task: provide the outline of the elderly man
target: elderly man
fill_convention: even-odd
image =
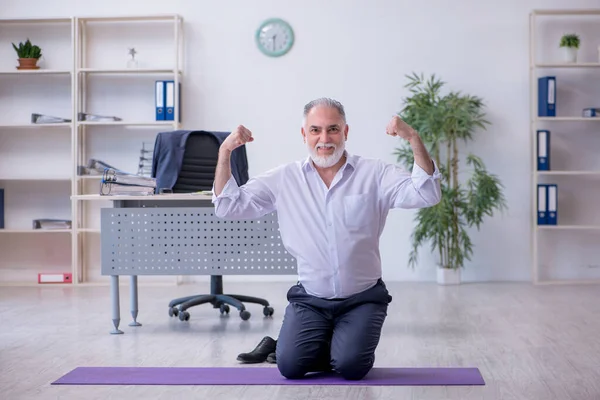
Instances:
[[[237,127],[221,145],[213,190],[213,200],[216,216],[224,218],[256,218],[277,210],[281,238],[286,250],[297,259],[298,283],[290,288],[287,294],[288,303],[276,347],[276,362],[281,374],[290,379],[300,378],[310,372],[333,370],[348,380],[362,379],[373,366],[375,352],[391,298],[382,279],[379,242],[389,210],[393,208],[421,208],[436,205],[441,199],[440,174],[416,131],[395,115],[387,126],[386,133],[410,141],[415,161],[412,174],[378,159],[370,159],[348,153],[345,148],[349,130],[343,106],[334,99],[320,98],[305,105],[301,134],[309,154],[307,159],[282,165],[249,180],[245,185],[238,187],[230,171],[230,155],[239,146],[254,141],[253,134],[244,126]]]

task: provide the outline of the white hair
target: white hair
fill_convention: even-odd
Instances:
[[[304,106],[304,111],[303,116],[302,125],[304,125],[306,118],[308,114],[314,107],[319,106],[325,106],[335,108],[339,113],[345,124],[346,122],[346,118],[345,111],[343,105],[339,101],[329,98],[322,97],[311,101]]]

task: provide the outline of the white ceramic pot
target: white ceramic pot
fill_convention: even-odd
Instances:
[[[443,285],[456,285],[460,284],[461,280],[461,274],[460,269],[456,269],[438,268],[437,271],[437,280],[438,284]]]
[[[575,63],[577,60],[577,56],[578,50],[577,48],[569,47],[564,47],[562,48],[563,54],[563,58],[565,62],[570,63]]]

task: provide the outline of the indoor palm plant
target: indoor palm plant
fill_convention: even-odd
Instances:
[[[411,236],[412,246],[409,258],[409,266],[414,266],[417,261],[419,247],[429,242],[439,264],[438,279],[439,283],[459,283],[461,269],[474,252],[468,229],[475,226],[478,230],[485,216],[492,216],[494,212],[507,208],[502,185],[496,176],[488,172],[482,160],[474,154],[468,153],[464,159],[465,163],[461,165],[459,154],[459,145],[474,139],[474,134],[479,130],[484,130],[488,123],[482,110],[484,104],[480,98],[454,91],[442,95],[441,91],[445,84],[433,75],[428,79],[415,74],[406,77],[410,80],[407,85],[410,95],[404,99],[404,107],[398,115],[418,132],[442,174],[441,182],[442,196],[441,202],[432,207],[419,209],[416,215],[416,226]],[[412,171],[414,160],[411,147],[407,141],[395,151],[399,161]],[[465,177],[460,173],[463,168],[469,169],[469,176]]]
[[[13,42],[12,45],[18,56],[19,65],[16,69],[39,69],[37,63],[42,54],[41,48],[37,45],[33,45],[28,38],[25,43],[20,42],[18,48]]]

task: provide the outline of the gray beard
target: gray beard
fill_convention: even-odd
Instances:
[[[326,156],[322,156],[318,155],[317,151],[318,145],[313,148],[308,147],[310,157],[316,166],[323,168],[328,168],[334,165],[340,160],[344,153],[345,147],[345,142],[343,141],[339,146],[335,145],[334,153],[330,155]]]

